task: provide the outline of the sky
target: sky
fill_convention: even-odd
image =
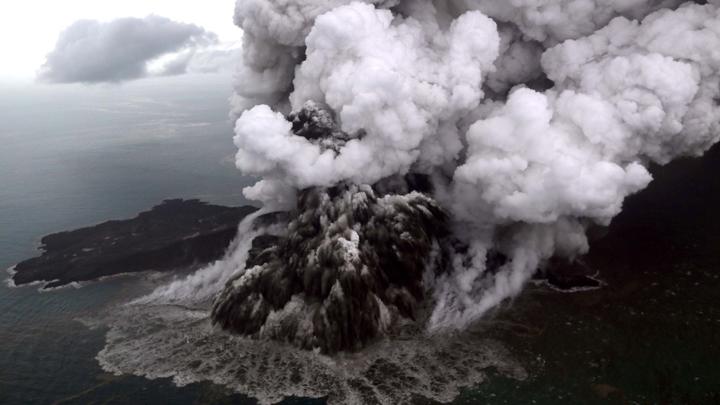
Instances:
[[[233,25],[232,19],[235,0],[128,0],[118,1],[96,0],[19,0],[17,1],[4,1],[0,9],[0,47],[4,55],[0,64],[0,81],[20,81],[33,80],[38,70],[45,60],[45,56],[53,50],[59,35],[64,29],[80,19],[90,19],[105,22],[124,17],[145,17],[151,14],[165,17],[178,22],[195,24],[215,33],[222,42],[234,42],[241,38],[241,30]]]

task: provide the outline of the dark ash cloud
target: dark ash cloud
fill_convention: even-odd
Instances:
[[[54,83],[77,83],[119,82],[148,76],[148,62],[163,55],[185,50],[190,50],[216,43],[217,39],[215,34],[195,25],[176,22],[163,17],[153,15],[143,18],[122,18],[107,22],[101,22],[90,20],[78,20],[61,33],[54,50],[48,54],[45,62],[38,75],[39,80]]]

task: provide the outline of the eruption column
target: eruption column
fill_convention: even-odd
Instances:
[[[464,327],[504,299],[518,293],[537,269],[553,257],[572,260],[590,249],[585,232],[590,225],[606,225],[620,212],[624,198],[646,187],[652,178],[645,167],[652,162],[663,164],[679,156],[699,156],[718,140],[720,87],[720,13],[716,5],[674,0],[597,1],[565,0],[497,2],[488,0],[408,1],[285,1],[254,0],[237,2],[236,21],[245,31],[245,45],[234,97],[236,164],[244,172],[263,179],[244,193],[271,208],[292,211],[289,227],[257,261],[230,281],[214,305],[214,321],[243,334],[290,341],[302,347],[319,347],[328,351],[357,348],[406,319],[416,319],[432,330]],[[422,178],[428,186],[418,190],[398,179]],[[416,318],[423,300],[433,307],[427,317]]]

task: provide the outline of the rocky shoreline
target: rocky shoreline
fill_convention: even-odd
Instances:
[[[41,255],[21,262],[14,266],[11,276],[14,285],[19,286],[35,283],[45,283],[43,289],[54,288],[77,282],[87,281],[124,273],[133,273],[151,270],[158,271],[167,271],[208,263],[221,257],[237,232],[237,225],[243,218],[258,209],[252,206],[230,207],[209,204],[196,200],[167,200],[147,211],[141,213],[132,219],[107,221],[97,225],[48,235],[41,239]]]
[[[50,234],[42,237],[40,247],[41,255],[23,261],[7,270],[11,277],[7,280],[11,286],[42,285],[41,289],[47,290],[110,277],[147,271],[171,271],[205,264],[221,258],[227,247],[236,235],[238,222],[258,209],[252,206],[228,207],[210,204],[197,200],[169,199],[131,219],[108,221],[92,226]],[[537,281],[541,281],[558,290],[569,292],[601,287],[602,283],[594,279],[594,275],[586,266],[563,263],[554,263],[537,275]],[[254,242],[249,261],[255,265],[261,251],[277,243],[277,237],[270,235],[260,235]],[[275,212],[256,218],[258,225],[266,225],[288,221],[285,212]]]

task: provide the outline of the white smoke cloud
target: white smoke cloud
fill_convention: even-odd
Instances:
[[[157,74],[179,74],[187,72],[190,65],[202,65],[196,54],[208,56],[202,49],[217,42],[217,36],[196,25],[176,22],[163,17],[151,15],[145,18],[122,18],[106,22],[83,20],[75,22],[61,33],[54,50],[47,55],[46,62],[40,69],[38,76],[40,80],[55,83],[83,83],[118,82],[141,78],[150,74],[148,67],[149,63],[162,56],[182,52]],[[209,70],[218,70],[214,66]]]
[[[586,0],[523,0],[508,2],[485,0],[421,1],[255,1],[238,1],[235,21],[245,30],[243,60],[238,72],[233,108],[236,118],[237,165],[243,172],[264,178],[245,195],[276,205],[290,204],[295,190],[311,186],[329,186],[339,182],[372,183],[390,175],[418,172],[433,176],[437,198],[452,215],[455,234],[470,247],[452,260],[452,270],[433,282],[436,305],[429,328],[464,326],[506,298],[518,293],[540,265],[553,256],[572,258],[590,249],[584,231],[590,223],[606,225],[621,211],[624,198],[646,187],[652,178],[645,167],[651,162],[663,164],[679,156],[700,155],[718,140],[720,85],[720,12],[717,5],[671,0],[594,1]],[[342,131],[351,137],[337,149],[329,149],[295,134],[286,114],[303,108],[309,101],[330,107]],[[499,250],[509,260],[498,269],[488,270],[488,253]]]
[[[478,12],[468,13],[457,19],[446,31],[421,25],[416,20],[395,21],[391,12],[360,3],[352,3],[319,17],[307,38],[306,59],[299,67],[293,83],[295,89],[290,98],[292,109],[297,110],[308,100],[326,104],[336,111],[343,130],[354,136],[337,155],[293,134],[290,125],[281,114],[273,113],[265,106],[256,107],[243,114],[237,122],[235,142],[239,149],[237,161],[241,170],[271,179],[280,178],[290,186],[330,185],[344,179],[371,183],[396,173],[405,173],[419,159],[431,166],[453,158],[462,147],[459,133],[452,123],[478,105],[482,97],[482,72],[491,69],[498,52],[499,40],[495,23]],[[433,137],[439,130],[444,134],[441,138]]]
[[[577,38],[587,35],[604,26],[614,17],[623,16],[634,19],[641,19],[653,11],[665,8],[671,8],[682,4],[685,0],[522,0],[506,1],[484,0],[450,0],[451,4],[460,9],[476,9],[499,21],[508,22],[517,26],[528,38],[543,42],[547,45],[553,45],[564,40]]]
[[[253,238],[260,233],[260,230],[253,226],[255,220],[265,212],[259,210],[245,217],[238,226],[238,236],[232,241],[224,258],[218,260],[183,279],[174,281],[157,289],[152,293],[134,301],[129,304],[174,304],[179,302],[185,305],[195,305],[212,300],[221,290],[224,285],[235,273],[243,268],[247,259]]]
[[[282,104],[287,105],[287,99],[294,75],[295,66],[303,57],[304,39],[308,34],[316,17],[337,7],[351,3],[354,0],[305,0],[281,2],[270,0],[248,0],[236,2],[235,23],[243,29],[243,62],[239,68],[235,91],[232,101],[232,115],[237,117],[245,110],[259,104],[268,104],[278,107]],[[396,5],[399,0],[365,0],[369,3],[385,7]]]

